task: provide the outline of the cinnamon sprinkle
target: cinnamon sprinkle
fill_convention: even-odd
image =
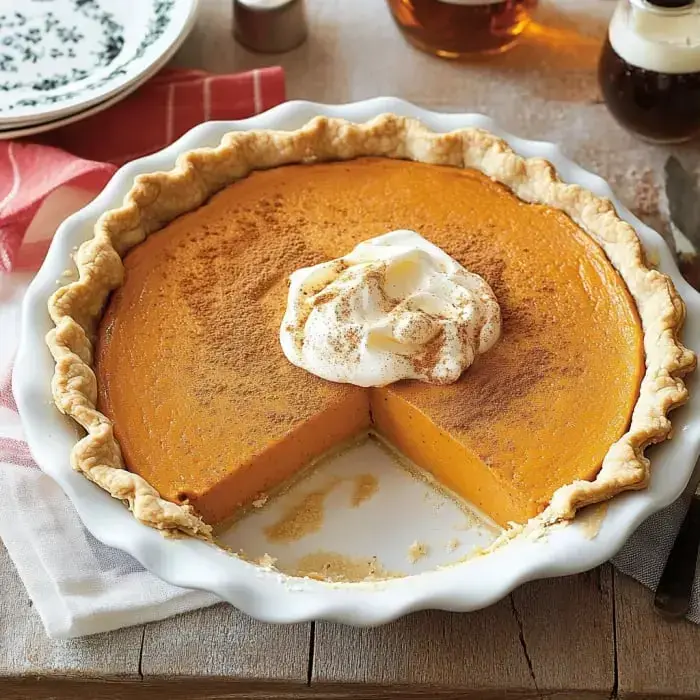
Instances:
[[[433,383],[439,383],[439,379],[435,375],[435,371],[444,342],[445,332],[442,327],[437,335],[426,345],[422,353],[411,358],[411,363],[416,373],[426,377]]]

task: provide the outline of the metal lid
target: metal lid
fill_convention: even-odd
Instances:
[[[695,4],[695,0],[648,0],[649,4],[654,5],[655,7],[671,9],[677,9],[691,7]]]
[[[307,29],[304,0],[233,0],[234,14],[234,35],[237,40],[252,51],[267,53],[278,53],[288,51],[303,43],[307,35]]]

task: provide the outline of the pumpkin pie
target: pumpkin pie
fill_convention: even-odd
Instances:
[[[648,268],[635,230],[617,216],[611,203],[578,186],[561,183],[549,162],[520,157],[494,135],[473,128],[440,135],[409,119],[385,115],[363,125],[319,117],[295,132],[230,132],[218,147],[184,153],[173,171],[138,176],[120,208],[106,212],[75,257],[80,279],[57,290],[48,304],[55,326],[46,339],[57,363],[52,392],[57,406],[86,429],[72,453],[72,465],[115,497],[126,501],[138,519],[159,529],[209,537],[210,530],[329,451],[371,429],[502,526],[540,516],[547,523],[572,517],[580,507],[647,484],[650,466],[643,450],[670,435],[668,412],[688,398],[682,377],[695,367],[695,356],[679,342],[685,307],[667,276]],[[299,268],[342,256],[361,241],[397,229],[413,229],[488,282],[502,307],[501,339],[451,385],[406,381],[369,389],[326,381],[289,363],[279,344],[279,327],[286,305],[288,276]]]

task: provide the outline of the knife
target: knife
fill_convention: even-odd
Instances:
[[[693,287],[700,290],[700,227],[700,194],[696,177],[688,173],[676,157],[672,156],[667,159],[665,166],[665,187],[671,224],[672,236],[671,247],[682,274]]]
[[[654,600],[655,609],[667,618],[683,618],[689,611],[700,546],[700,482],[697,487],[690,501],[689,509],[679,530],[658,584]],[[666,190],[675,248],[674,252],[682,274],[693,287],[700,290],[700,258],[697,253],[700,248],[700,196],[695,177],[689,174],[675,157],[670,156],[665,165]]]

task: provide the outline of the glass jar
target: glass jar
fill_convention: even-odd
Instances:
[[[467,58],[472,55],[499,53],[511,47],[529,23],[532,9],[536,6],[538,0],[387,0],[394,19],[408,41],[422,50],[445,58],[456,59]]]
[[[700,4],[684,0],[621,0],[614,11],[599,63],[599,81],[604,99],[613,116],[626,128],[646,140],[658,143],[675,143],[688,140],[700,134]]]

